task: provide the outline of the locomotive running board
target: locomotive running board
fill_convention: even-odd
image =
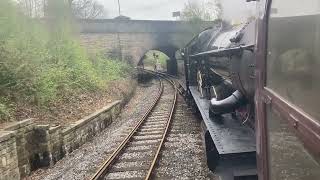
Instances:
[[[219,175],[221,179],[227,180],[232,179],[236,179],[241,174],[247,174],[244,176],[256,176],[256,150],[255,137],[253,131],[248,127],[243,125],[237,120],[232,118],[230,114],[223,115],[220,120],[210,119],[209,114],[209,100],[201,98],[196,86],[190,86],[189,88],[194,100],[201,115],[206,128],[209,133],[214,144],[214,151],[211,150],[211,154],[212,153],[216,152],[216,155],[212,155],[216,158],[210,160],[208,157],[213,156],[206,154],[209,161],[218,161],[212,164],[215,164],[214,171]]]

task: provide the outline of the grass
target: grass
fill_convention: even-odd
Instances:
[[[55,19],[49,23],[45,23],[24,16],[14,2],[10,0],[1,0],[0,3],[0,102],[0,122],[12,120],[14,119],[13,115],[15,110],[16,104],[21,103],[47,108],[53,102],[84,91],[97,91],[107,88],[108,82],[126,77],[130,72],[132,67],[125,63],[115,59],[111,59],[98,54],[90,57],[74,35],[71,20],[64,15],[67,13],[61,13],[61,5],[57,11],[57,15]]]

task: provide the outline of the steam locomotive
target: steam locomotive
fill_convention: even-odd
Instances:
[[[181,51],[184,59],[185,76],[188,98],[202,115],[208,167],[223,179],[248,179],[277,180],[281,179],[300,180],[320,180],[320,98],[319,94],[320,86],[320,32],[320,0],[307,0],[302,3],[298,0],[261,0],[256,2],[257,6],[257,17],[245,24],[231,25],[222,21],[216,21],[212,27],[204,30],[189,42]]]

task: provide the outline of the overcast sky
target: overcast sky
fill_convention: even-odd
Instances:
[[[176,11],[180,11],[183,9],[184,5],[188,0],[120,0],[121,8],[121,14],[127,16],[131,17],[133,19],[156,20],[175,20],[172,16],[172,12]],[[223,8],[224,17],[229,20],[234,20],[238,21],[245,18],[244,16],[252,15],[254,12],[253,10],[255,6],[254,3],[246,3],[246,0],[220,0]],[[107,10],[108,18],[115,18],[118,14],[118,5],[117,0],[96,0],[103,4]],[[196,1],[202,1],[198,0]]]

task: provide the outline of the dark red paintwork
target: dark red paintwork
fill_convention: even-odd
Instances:
[[[262,180],[269,180],[268,153],[268,145],[267,118],[266,107],[271,106],[273,110],[279,113],[281,117],[287,121],[291,128],[304,144],[307,149],[312,153],[319,156],[320,152],[320,124],[301,110],[287,102],[280,96],[275,93],[270,89],[266,88],[266,65],[267,57],[266,59],[267,52],[268,26],[269,14],[272,0],[266,0],[266,2],[259,2],[259,7],[265,6],[264,10],[258,18],[258,23],[257,30],[258,34],[257,39],[257,45],[255,50],[257,63],[256,66],[256,92],[255,96],[256,116],[256,128],[257,150],[258,171],[259,179]]]

